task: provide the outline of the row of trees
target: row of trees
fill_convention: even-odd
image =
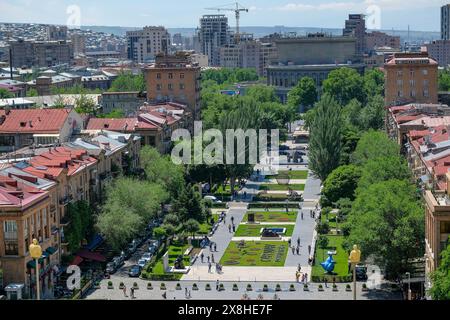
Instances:
[[[185,192],[185,185],[183,168],[179,166],[174,165],[168,157],[162,156],[155,149],[148,147],[144,147],[141,152],[141,162],[143,170],[143,174],[139,177],[119,177],[106,188],[106,200],[98,217],[96,225],[100,232],[105,235],[110,245],[115,249],[121,248],[130,239],[143,231],[150,220],[161,216],[163,205],[169,202],[169,200],[176,199]],[[168,227],[169,231],[174,228]]]
[[[368,71],[362,76],[352,69],[342,68],[330,73],[329,77],[324,81],[322,97],[304,117],[306,124],[310,129],[310,168],[323,182],[323,186],[321,202],[323,207],[339,207],[339,220],[343,221],[342,230],[346,238],[346,246],[349,251],[355,242],[359,245],[365,257],[372,257],[379,265],[384,267],[388,278],[395,279],[408,270],[409,262],[423,254],[424,244],[423,210],[407,164],[401,155],[399,146],[388,138],[386,134],[379,130],[384,126],[383,74],[377,70]]]
[[[343,228],[347,246],[350,250],[352,244],[357,243],[366,257],[372,256],[379,265],[384,266],[388,279],[395,279],[407,271],[410,262],[423,254],[424,246],[424,236],[423,209],[416,187],[411,183],[412,177],[406,162],[400,154],[399,146],[395,142],[390,140],[385,133],[371,130],[363,134],[351,159],[351,164],[338,167],[327,178],[324,183],[322,205],[340,207],[351,202],[351,209],[340,215],[346,222]]]

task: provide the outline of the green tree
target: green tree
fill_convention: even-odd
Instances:
[[[347,198],[354,201],[355,195],[355,191],[358,185],[358,182],[361,176],[361,169],[354,165],[345,165],[339,167],[331,172],[325,181],[323,187],[322,193],[322,197],[326,199],[326,205],[323,201],[322,204],[328,206],[334,203],[338,202],[339,199],[343,198]]]
[[[205,222],[206,216],[206,211],[201,195],[198,191],[194,186],[189,185],[184,187],[177,199],[173,203],[172,212],[178,216],[180,222],[184,223],[191,219],[193,219],[201,223]]]
[[[440,91],[449,91],[450,89],[450,72],[447,70],[440,70],[438,76],[438,86]]]
[[[81,242],[90,235],[92,234],[93,230],[93,226],[94,220],[93,211],[86,201],[77,201],[77,202],[69,204],[68,208],[67,215],[71,223],[65,228],[64,233],[65,237],[69,244],[69,252],[76,252],[81,246]]]
[[[34,88],[29,88],[28,90],[27,88],[26,95],[28,97],[34,97],[39,96],[38,91]]]
[[[9,91],[3,88],[0,88],[0,99],[7,99],[12,98],[15,96],[9,92]]]
[[[350,68],[344,67],[331,71],[327,79],[324,80],[323,85],[323,92],[327,93],[333,97],[339,104],[343,105],[347,105],[352,99],[356,99],[362,103],[366,103],[365,102],[366,97],[363,89],[364,87],[364,83],[363,79],[356,70]]]
[[[352,209],[347,219],[347,223],[350,233],[346,241],[346,247],[350,249],[353,244],[359,245],[364,256],[373,256],[377,264],[385,266],[387,279],[393,280],[407,271],[411,260],[423,256],[424,248],[424,211],[416,196],[414,186],[405,181],[395,180],[390,180],[374,184],[359,192],[353,204]]]
[[[362,108],[359,118],[360,118],[360,129],[365,130],[373,129],[378,130],[383,129],[384,125],[385,116],[384,99],[381,95],[376,95],[368,98],[368,102],[365,108]]]
[[[313,79],[309,77],[302,77],[295,87],[290,90],[288,94],[288,105],[293,106],[298,110],[299,106],[303,106],[307,109],[309,109],[314,105],[318,98],[318,94],[317,92],[316,85]]]
[[[432,286],[430,290],[430,294],[433,300],[450,300],[450,245],[448,245],[446,249],[441,252],[441,257],[440,264],[436,271],[432,273],[430,277],[432,281]]]
[[[327,177],[333,170],[339,166],[341,151],[341,125],[340,108],[336,101],[329,95],[325,94],[315,106],[315,115],[310,128],[310,146],[309,157],[311,170],[323,181],[325,181]]]
[[[80,114],[84,114],[95,115],[97,106],[93,99],[90,98],[84,94],[82,94],[77,98],[75,100],[75,111]]]
[[[277,95],[274,87],[270,87],[265,85],[255,85],[257,86],[252,86],[248,88],[245,94],[245,96],[250,98],[257,102],[261,103],[266,102],[280,102],[280,101]]]
[[[411,180],[411,172],[405,160],[400,156],[390,156],[388,157],[380,157],[368,160],[362,168],[362,172],[361,177],[359,181],[358,188],[359,190],[363,190],[367,188],[371,185],[376,183],[393,179],[404,180]]]
[[[370,97],[378,95],[383,95],[384,93],[384,74],[381,70],[377,69],[374,69],[366,71],[363,77],[364,83],[364,90],[367,97]]]
[[[188,221],[184,223],[184,230],[188,233],[194,238],[196,234],[200,229],[200,225],[198,221],[193,219],[189,219]]]
[[[361,136],[355,151],[352,156],[352,163],[359,165],[364,165],[368,160],[373,159],[380,157],[398,156],[400,153],[400,148],[397,143],[389,139],[386,133],[379,131],[369,130]]]
[[[136,91],[141,92],[146,90],[146,84],[144,75],[142,73],[138,75],[134,75],[130,72],[125,72],[121,74],[113,81],[109,90],[111,92],[123,92]]]
[[[104,114],[100,114],[96,116],[99,118],[114,119],[125,118],[125,114],[122,110],[118,109],[114,109],[110,113]]]
[[[153,236],[159,240],[160,240],[167,236],[166,229],[163,227],[157,227],[153,229]]]
[[[171,160],[169,156],[163,156],[154,148],[147,146],[142,148],[140,155],[141,165],[145,172],[147,180],[153,183],[163,185],[173,198],[179,194],[185,184],[184,175],[184,170],[183,166],[176,165]]]
[[[317,243],[320,249],[322,249],[322,260],[326,259],[324,253],[327,248],[328,248],[329,242],[329,238],[325,235],[322,234],[318,236]]]

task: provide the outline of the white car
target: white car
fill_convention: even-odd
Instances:
[[[137,264],[139,266],[142,268],[144,268],[147,263],[148,262],[144,259],[140,259]]]
[[[142,260],[146,260],[148,262],[150,261],[152,257],[151,253],[145,253],[141,258]]]
[[[213,203],[221,203],[223,202],[219,200],[214,196],[206,196],[205,195],[204,200],[209,201],[211,201]]]

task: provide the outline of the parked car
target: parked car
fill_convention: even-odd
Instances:
[[[211,201],[213,203],[221,203],[223,202],[219,200],[214,196],[206,196],[205,195],[204,200],[209,201]]]
[[[280,145],[279,148],[280,151],[286,151],[290,150],[290,147],[286,145]]]
[[[147,263],[148,262],[144,259],[140,259],[137,264],[139,266],[142,268],[144,268]]]
[[[148,262],[151,260],[152,256],[152,254],[148,252],[146,253],[144,253],[141,258],[142,259],[146,260]]]
[[[135,265],[131,267],[128,273],[129,277],[139,277],[142,270],[142,267],[138,265]]]

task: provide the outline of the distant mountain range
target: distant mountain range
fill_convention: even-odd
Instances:
[[[294,32],[300,35],[305,35],[308,33],[323,32],[335,35],[342,35],[342,29],[328,28],[304,27],[295,27],[275,26],[271,27],[253,26],[248,27],[241,27],[242,32],[250,33],[254,34],[255,38],[259,38],[276,32],[281,33],[287,33]],[[440,39],[440,32],[416,31],[394,30],[380,30],[387,33],[387,34],[401,36],[401,43],[408,42],[422,42]],[[96,32],[100,32],[109,33],[121,36],[125,35],[127,31],[138,30],[142,28],[106,26],[83,26],[82,29],[85,30],[89,29]],[[191,36],[195,34],[196,28],[167,28],[171,34],[180,33],[184,36]],[[235,28],[231,28],[232,31]]]

